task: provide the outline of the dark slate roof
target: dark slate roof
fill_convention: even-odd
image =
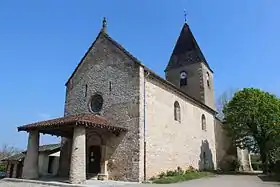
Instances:
[[[15,161],[19,161],[22,160],[25,156],[25,154],[24,153],[21,153],[14,155],[4,159],[1,161],[13,161],[11,160]]]
[[[18,131],[28,131],[34,129],[44,129],[63,126],[61,127],[67,127],[67,126],[71,127],[74,125],[84,125],[88,127],[106,128],[113,131],[126,131],[126,129],[124,128],[119,127],[111,126],[106,119],[98,115],[88,114],[78,114],[80,115],[75,115],[57,118],[49,120],[37,122],[25,125],[18,127]]]
[[[175,91],[189,100],[195,103],[201,107],[211,112],[212,113],[216,114],[217,112],[210,107],[206,105],[200,101],[191,96],[190,96],[184,92],[183,92],[178,88],[170,82],[164,79],[148,68],[144,65],[135,57],[130,53],[121,45],[116,41],[113,39],[106,33],[101,30],[98,35],[96,39],[89,48],[77,66],[67,81],[65,85],[69,84],[68,83],[74,75],[85,58],[91,50],[96,42],[100,36],[103,36],[110,42],[118,48],[125,54],[130,58],[137,64],[143,67],[146,72],[149,72],[150,75],[152,75],[161,82],[166,85],[173,89]],[[210,67],[209,68],[211,71]]]
[[[39,152],[46,152],[59,151],[60,149],[60,144],[47,144],[45,145],[39,146]],[[26,151],[24,151],[22,152],[17,154],[4,159],[1,161],[11,161],[11,160],[15,161],[19,161],[23,159],[24,159]]]
[[[210,67],[205,58],[195,39],[191,30],[188,25],[188,24],[185,23],[182,29],[179,37],[174,48],[168,64],[165,71],[169,69],[180,67],[188,64],[199,63],[203,62],[209,69],[209,70],[213,72]]]
[[[47,145],[43,145],[39,147],[39,152],[53,151],[59,149],[60,149],[60,144],[45,144]]]

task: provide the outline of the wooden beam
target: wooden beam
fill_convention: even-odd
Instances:
[[[71,137],[73,136],[73,132],[71,131],[60,130],[56,129],[57,130],[51,129],[48,130],[44,129],[46,130],[41,130],[38,132],[51,135],[66,137],[72,138]]]

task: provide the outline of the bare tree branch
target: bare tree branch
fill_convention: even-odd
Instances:
[[[224,118],[223,109],[226,104],[231,100],[234,95],[238,90],[239,89],[230,89],[226,91],[225,91],[217,98],[216,103],[218,113],[217,116],[220,120],[223,120]]]
[[[7,145],[8,144],[3,144],[1,148],[0,149],[0,160],[4,159],[8,157],[12,156],[21,152],[21,150],[15,147]]]

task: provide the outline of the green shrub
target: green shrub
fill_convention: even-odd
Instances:
[[[192,166],[189,166],[187,170],[190,172],[198,171]]]
[[[184,174],[184,172],[181,167],[178,166],[177,169],[177,171],[179,175]]]
[[[212,173],[208,172],[199,172],[195,171],[191,172],[189,170],[189,172],[181,174],[181,175],[170,176],[166,176],[161,178],[157,178],[152,181],[153,183],[160,184],[164,184],[175,183],[189,180],[196,179],[212,175]],[[177,174],[179,173],[177,172],[176,172]]]
[[[262,163],[260,162],[251,162],[251,163],[253,170],[262,170]]]
[[[275,164],[275,168],[274,166],[275,170],[274,171],[278,174],[280,174],[280,160],[277,160]]]
[[[229,164],[229,169],[228,167],[227,171],[235,171],[239,170],[240,165],[240,161],[238,159],[234,159],[228,162]]]
[[[4,164],[0,164],[0,171],[3,172],[5,171],[6,167]]]
[[[280,174],[280,160],[277,160],[274,164],[269,167],[271,167],[271,171],[277,174]]]
[[[166,176],[166,173],[165,172],[161,172],[158,176],[160,178],[162,178]]]
[[[170,170],[166,172],[166,176],[176,176],[177,174],[176,170],[172,171],[173,170]]]
[[[211,175],[211,173],[209,172],[200,172],[193,167],[191,166],[189,166],[187,170],[184,171],[181,167],[177,167],[177,169],[173,170],[169,170],[165,172],[161,172],[157,177],[151,177],[150,180],[154,183],[162,184],[173,183],[192,179],[199,178]]]

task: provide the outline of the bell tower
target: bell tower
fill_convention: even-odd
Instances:
[[[210,67],[206,60],[195,39],[190,29],[189,24],[185,23],[181,31],[180,35],[174,48],[168,64],[165,71],[166,80],[170,82],[176,86],[188,95],[200,101],[215,110],[214,94],[213,73]]]

